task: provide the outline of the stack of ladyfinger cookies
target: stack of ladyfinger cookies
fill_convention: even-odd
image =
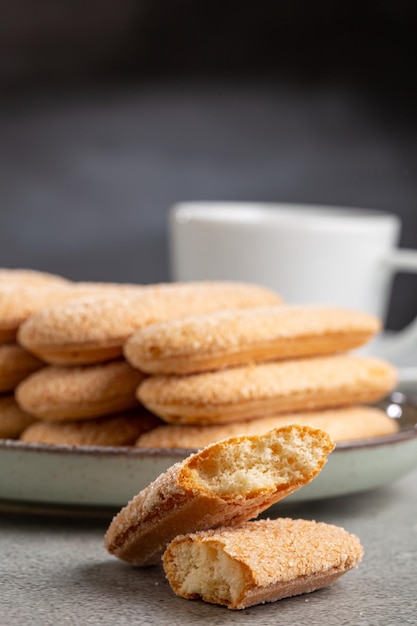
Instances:
[[[30,375],[43,367],[44,362],[18,344],[17,339],[17,332],[20,324],[33,313],[43,307],[63,299],[69,290],[70,283],[63,278],[51,274],[29,270],[18,270],[0,269],[0,438],[18,438],[25,428],[35,421],[35,417],[23,411],[16,402],[14,392],[19,383]]]
[[[145,326],[192,313],[204,313],[229,308],[244,308],[280,302],[280,298],[269,290],[253,285],[221,282],[181,284],[135,285],[107,283],[76,283],[30,270],[2,270],[0,279],[0,334],[3,350],[17,349],[33,362],[33,369],[9,386],[8,402],[12,404],[14,414],[6,420],[3,416],[11,410],[8,404],[0,414],[0,437],[17,437],[26,442],[84,445],[133,445],[140,435],[161,424],[161,419],[138,399],[136,391],[147,375],[128,363],[123,354],[123,345],[132,334]],[[5,425],[13,420],[14,430]],[[15,413],[21,417],[19,426]]]
[[[369,341],[380,329],[379,321],[371,315],[332,307],[287,306],[275,292],[257,285],[231,282],[200,282],[145,285],[75,282],[43,272],[0,269],[0,437],[18,437],[27,442],[105,445],[134,445],[138,447],[195,449],[237,433],[261,433],[273,427],[293,422],[324,428],[337,442],[389,434],[397,429],[396,423],[371,404],[386,395],[396,384],[396,370],[380,359],[357,356],[351,352]]]
[[[214,312],[169,320],[143,328],[129,337],[124,347],[125,357],[132,366],[148,375],[137,388],[137,396],[140,402],[166,423],[139,437],[136,446],[144,447],[198,448],[223,438],[241,433],[258,434],[280,425],[290,423],[307,424],[325,429],[336,442],[391,434],[397,429],[397,423],[372,405],[390,392],[396,386],[396,371],[390,364],[380,359],[356,355],[354,351],[372,338],[380,329],[379,321],[370,314],[329,307],[293,306],[272,303],[265,306]]]

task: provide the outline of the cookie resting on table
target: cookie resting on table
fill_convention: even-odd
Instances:
[[[177,537],[171,542],[163,556],[163,565],[170,586],[177,595],[187,599],[200,598],[207,602],[224,605],[231,609],[242,609],[255,605],[315,591],[320,588],[332,585],[339,577],[359,565],[363,555],[363,549],[358,537],[337,526],[324,523],[299,519],[278,518],[250,521],[238,527],[204,531]]]

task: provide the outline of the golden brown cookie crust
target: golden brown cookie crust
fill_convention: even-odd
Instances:
[[[174,465],[130,501],[111,522],[105,537],[105,545],[108,551],[121,559],[138,566],[145,566],[158,562],[167,544],[178,534],[227,525],[236,525],[254,517],[270,506],[311,481],[321,470],[334,446],[329,436],[320,430],[293,425],[270,431],[262,436],[241,436],[227,439],[207,447]]]
[[[380,321],[371,314],[331,307],[295,306],[274,305],[266,307],[257,307],[242,310],[220,311],[168,321],[146,327],[131,336],[124,347],[124,355],[132,365],[148,373],[186,374],[240,365],[252,362],[322,355],[352,350],[369,341],[380,329]]]
[[[58,420],[85,419],[110,414],[135,408],[140,405],[135,396],[135,390],[137,386],[143,379],[144,375],[124,361],[120,360],[98,365],[72,367],[47,366],[31,375],[18,385],[15,392],[16,401],[23,410],[41,419]]]
[[[116,294],[109,294],[98,293],[41,311],[22,324],[18,336],[18,341],[27,349],[49,363],[61,364],[90,363],[122,356],[123,345],[130,335],[141,328],[153,323],[190,314],[235,307],[240,308],[280,302],[279,296],[267,289],[253,285],[224,282],[209,282],[207,283],[179,283],[152,285],[131,291],[127,290]]]
[[[26,280],[16,281],[4,279],[0,281],[0,343],[16,341],[19,326],[31,316],[45,308],[84,297],[106,294],[134,293],[136,294],[140,291],[139,286],[110,283],[71,282],[66,280]]]
[[[0,396],[0,438],[5,439],[17,439],[20,435],[30,424],[34,423],[36,418],[24,412],[17,404],[14,398],[13,394],[8,394]]]
[[[140,435],[159,425],[160,421],[156,416],[144,411],[137,411],[97,418],[75,421],[63,421],[57,422],[38,420],[32,424],[22,432],[20,439],[25,442],[66,445],[87,446],[131,446]]]
[[[229,423],[203,426],[198,425],[170,424],[164,424],[140,436],[136,442],[136,447],[145,448],[174,448],[191,450],[198,449],[227,437],[236,436],[240,434],[251,435],[264,433],[271,429],[294,423],[306,425],[323,430],[329,434],[333,441],[338,442],[372,438],[390,435],[398,432],[398,423],[379,408],[366,406],[357,406],[335,409],[285,414]]]
[[[395,368],[382,359],[349,355],[337,355],[251,365],[186,376],[155,375],[145,379],[138,388],[137,396],[146,407],[166,421],[173,423],[198,424],[223,423],[281,413],[322,409],[377,401],[391,391],[396,385],[397,375]]]
[[[29,353],[16,343],[9,344],[0,344],[0,392],[2,393],[14,390],[17,385],[29,375],[44,366],[44,363]]]
[[[0,283],[0,343],[6,343],[15,342],[19,326],[32,315],[40,310],[53,304],[74,298],[74,291],[71,284],[64,283],[50,284],[28,285],[12,286],[8,283],[4,284]]]
[[[331,585],[343,574],[358,566],[363,556],[363,548],[358,537],[339,527],[325,523],[299,519],[279,518],[274,520],[268,519],[247,522],[238,527],[204,531],[176,537],[168,547],[163,556],[164,569],[171,587],[176,594],[187,599],[200,598],[207,602],[224,605],[231,609],[243,609],[256,604],[275,601],[287,597],[311,592],[322,587]]]

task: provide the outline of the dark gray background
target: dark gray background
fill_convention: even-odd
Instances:
[[[0,23],[0,266],[37,268],[60,273],[74,279],[155,282],[169,279],[165,215],[170,205],[181,200],[223,200],[286,201],[334,204],[382,209],[397,213],[403,221],[401,246],[417,249],[417,107],[414,59],[417,10],[415,2],[334,3],[329,0],[284,3],[206,2],[178,1],[63,2],[18,0],[10,4],[0,0],[2,19]],[[388,326],[398,329],[417,314],[417,277],[402,274],[396,279]]]

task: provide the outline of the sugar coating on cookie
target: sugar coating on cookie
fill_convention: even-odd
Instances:
[[[211,283],[177,283],[146,286],[140,289],[111,294],[98,293],[79,299],[75,302],[48,308],[31,317],[19,330],[18,340],[26,348],[51,363],[86,363],[121,356],[124,343],[133,332],[147,325],[167,319],[189,314],[234,307],[246,307],[281,301],[278,295],[264,288],[253,285],[209,282]]]
[[[300,519],[279,518],[250,521],[237,527],[203,531],[176,537],[167,548],[163,557],[164,569],[171,588],[179,596],[188,599],[200,598],[207,602],[224,605],[231,609],[243,609],[260,603],[271,602],[287,597],[311,592],[334,583],[340,576],[358,566],[363,556],[363,548],[358,537],[337,526],[319,522]]]
[[[242,434],[262,434],[274,428],[293,423],[314,427],[326,431],[335,442],[350,441],[385,436],[396,433],[399,427],[397,421],[389,417],[383,410],[368,406],[356,406],[316,411],[302,412],[251,419],[222,424],[205,425],[164,424],[148,432],[141,435],[135,443],[136,447],[145,448],[174,448],[191,450],[200,448],[225,438]]]
[[[396,387],[397,375],[395,368],[382,359],[349,355],[337,355],[257,364],[185,376],[154,375],[144,380],[138,388],[137,396],[146,407],[170,423],[221,423],[285,412],[320,409],[362,403],[370,403],[380,399]]]
[[[19,326],[32,315],[45,307],[70,299],[74,297],[74,292],[71,284],[63,282],[55,284],[23,285],[16,286],[0,283],[0,342],[4,343],[9,342],[15,342]]]
[[[255,517],[270,506],[314,479],[321,470],[334,447],[334,443],[325,432],[305,426],[289,425],[261,435],[231,437],[206,447],[171,467],[130,501],[113,519],[105,535],[105,546],[110,553],[125,561],[138,566],[146,566],[158,562],[168,543],[178,534],[227,525],[236,525]]]
[[[60,366],[47,366],[31,375],[18,385],[15,392],[16,400],[21,408],[31,414],[42,419],[58,420],[87,418],[110,414],[140,406],[135,396],[135,390],[144,377],[142,373],[136,370],[123,360],[98,365],[66,367]]]
[[[160,421],[156,416],[142,410],[128,412],[104,417],[82,420],[54,421],[38,420],[25,429],[20,436],[21,441],[35,443],[86,446],[131,446],[140,435],[159,425]]]
[[[65,302],[77,300],[84,297],[111,294],[115,296],[122,293],[139,293],[139,286],[110,283],[79,283],[67,281],[63,279],[59,281],[41,281],[37,284],[36,282],[20,282],[0,281],[0,341],[14,341],[17,335],[18,327],[30,317],[40,311],[51,306],[61,304]]]
[[[128,361],[134,366],[149,373],[164,373],[173,374],[190,373],[243,364],[248,362],[289,358],[334,353],[354,349],[369,341],[380,329],[381,323],[375,316],[361,312],[329,307],[271,305],[271,306],[239,310],[219,311],[172,320],[149,326],[133,334],[125,344],[124,353]]]

